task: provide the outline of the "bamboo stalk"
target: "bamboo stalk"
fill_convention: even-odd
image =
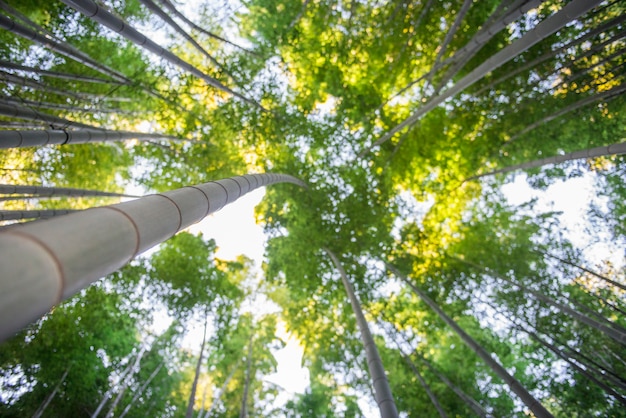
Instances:
[[[469,177],[466,181],[473,180],[492,175],[507,173],[518,170],[525,170],[544,166],[550,164],[556,164],[577,159],[588,158],[596,158],[600,156],[619,155],[626,154],[626,142],[623,143],[613,144],[606,146],[602,146],[579,151],[570,152],[562,155],[558,155],[518,164]]]
[[[306,187],[303,182],[289,175],[277,174],[253,174],[233,177],[147,196],[133,201],[91,209],[43,221],[16,226],[0,233],[0,341],[5,340],[23,327],[42,316],[54,306],[104,276],[120,268],[136,256],[239,198],[253,189],[275,183],[286,182]]]
[[[102,79],[102,78],[86,76],[82,75],[65,73],[41,69],[18,64],[3,60],[0,60],[0,67],[3,68],[22,71],[50,77],[75,81],[103,84],[123,84],[118,81]]]
[[[226,86],[216,79],[208,75],[151,40],[124,21],[106,10],[91,0],[61,0],[64,4],[75,9],[89,18],[117,33],[127,39],[166,60],[172,64],[197,77],[219,90],[236,97],[263,110],[265,110],[261,105]]]
[[[181,139],[161,134],[100,130],[96,131],[88,130],[73,131],[67,130],[7,130],[5,131],[0,131],[0,149],[5,148],[16,148],[49,145],[60,145],[84,143],[115,141],[120,141],[132,139],[141,140],[147,140],[160,139],[176,141],[181,141]]]
[[[129,195],[118,193],[94,190],[73,188],[36,186],[28,185],[18,185],[0,184],[0,194],[19,194],[38,195],[28,197],[49,196],[94,196],[117,197],[124,197],[135,198],[139,196]]]
[[[541,418],[545,417],[550,418],[554,416],[529,392],[523,387],[521,383],[504,368],[500,363],[493,359],[489,353],[470,336],[429,297],[419,288],[412,283],[393,266],[389,263],[385,263],[388,269],[397,277],[410,287],[447,325],[451,327],[464,342],[469,347],[497,374],[537,417]]]
[[[411,126],[426,114],[444,102],[472,85],[490,72],[496,69],[563,27],[568,23],[580,16],[601,2],[600,0],[573,0],[556,13],[543,21],[522,37],[490,57],[451,87],[435,97],[420,107],[409,117],[386,133],[371,145],[360,152],[358,158],[361,158],[372,150],[393,137],[397,133],[407,127]]]
[[[384,368],[383,364],[363,313],[358,299],[343,267],[335,253],[327,248],[323,248],[339,272],[344,286],[348,295],[352,308],[356,318],[367,359],[368,367],[374,389],[374,395],[382,418],[391,418],[398,417],[398,413]]]

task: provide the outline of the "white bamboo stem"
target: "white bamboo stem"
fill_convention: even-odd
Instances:
[[[234,177],[179,189],[160,194],[150,195],[133,201],[91,209],[43,221],[16,226],[0,233],[0,342],[43,315],[56,305],[102,277],[120,268],[136,256],[256,188],[275,183],[286,182],[306,187],[303,182],[289,175],[275,174],[254,174]]]
[[[488,25],[484,25],[469,42],[454,54],[448,61],[453,64],[449,70],[444,75],[435,90],[438,92],[475,56],[475,54],[495,36],[509,25],[523,16],[529,11],[538,6],[546,0],[533,0],[529,1],[523,0],[519,0],[509,7],[503,16],[496,21]]]

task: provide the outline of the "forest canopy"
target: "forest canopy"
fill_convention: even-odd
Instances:
[[[625,92],[626,4],[618,0],[195,0],[0,0],[0,313],[14,330],[0,346],[0,416],[319,417],[349,416],[626,417],[626,98]],[[225,193],[219,207],[246,191],[267,186],[255,215],[267,238],[264,259],[220,259],[212,237],[187,232],[177,196],[194,194],[207,208],[181,205],[202,217],[214,209],[213,193]],[[25,275],[11,254],[38,245],[54,256],[68,250],[89,259],[89,239],[105,253],[135,248],[122,264],[89,280],[63,283],[53,304],[32,306],[10,296]],[[139,232],[178,222],[167,241],[137,235],[137,246],[93,236],[78,244],[69,236],[88,223],[109,231],[108,221],[121,212]],[[298,394],[273,382],[278,352],[290,338],[298,342],[309,377],[307,389]],[[179,218],[143,224],[166,198],[174,204]],[[547,204],[565,184],[578,210],[559,211]],[[36,313],[34,323],[12,325],[12,309],[20,305]],[[52,231],[63,224],[53,241],[36,239],[38,230]],[[145,206],[129,216],[118,202]],[[36,237],[18,248],[6,243]],[[60,262],[44,271],[70,269]],[[32,252],[16,256],[27,264]]]

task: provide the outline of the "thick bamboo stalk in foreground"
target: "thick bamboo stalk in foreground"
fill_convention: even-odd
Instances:
[[[289,175],[275,174],[254,174],[234,177],[147,196],[133,201],[91,209],[43,221],[16,226],[0,233],[0,342],[43,315],[56,305],[102,277],[122,267],[137,255],[163,241],[252,190],[269,184],[286,182],[305,187],[303,182]]]

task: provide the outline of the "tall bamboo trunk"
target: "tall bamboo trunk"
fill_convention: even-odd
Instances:
[[[51,39],[58,40],[60,39],[52,33],[28,18],[27,16],[4,1],[0,0],[0,9],[4,10],[8,16],[9,16],[20,21],[28,27],[37,32]]]
[[[360,153],[358,157],[362,157],[372,149],[392,138],[395,134],[412,125],[425,115],[448,99],[463,91],[490,72],[498,68],[566,25],[600,3],[602,0],[573,0],[556,13],[541,22],[534,28],[508,46],[504,48],[485,61],[451,87],[430,100],[405,120],[387,132],[379,139]]]
[[[601,348],[604,354],[604,356],[598,353],[595,353],[598,355],[598,359],[602,360],[606,365],[607,360],[606,360],[605,356],[609,356],[612,357],[626,367],[626,362],[623,357],[618,355],[611,350],[609,350],[604,344]]]
[[[584,35],[558,48],[552,50],[526,63],[490,82],[478,90],[473,94],[477,96],[491,89],[497,85],[513,77],[537,66],[557,56],[570,48],[575,47],[592,38],[626,21],[626,15],[621,15],[591,30]],[[595,45],[576,59],[587,56],[595,53],[605,46],[622,39],[626,30],[621,30],[607,39]]]
[[[13,220],[36,219],[46,219],[71,213],[77,212],[79,210],[65,209],[49,209],[47,210],[44,209],[40,210],[0,210],[0,221]]]
[[[353,310],[356,317],[361,337],[365,350],[368,366],[374,389],[375,398],[382,418],[387,418],[398,417],[398,413],[381,359],[365,318],[358,299],[344,269],[337,256],[329,248],[323,248],[326,253],[331,259],[333,263],[338,270],[347,293]]]
[[[421,355],[415,350],[412,351],[418,356],[419,360],[423,363],[447,386],[475,412],[479,416],[485,418],[490,417],[486,410],[475,400],[461,389],[455,385],[441,373]],[[415,365],[407,354],[402,349],[400,344],[397,340],[398,333],[393,322],[388,319],[383,310],[381,313],[386,322],[393,326],[393,331],[386,333],[394,342],[398,350],[403,357],[407,357],[409,361]],[[403,338],[403,342],[410,345],[408,341]]]
[[[30,88],[39,91],[47,92],[66,97],[70,97],[79,100],[84,100],[92,98],[104,98],[104,95],[91,96],[87,94],[82,94],[78,92],[64,90],[50,86],[51,85],[22,76],[9,73],[4,71],[0,71],[0,80],[13,85]]]
[[[80,113],[90,111],[96,112],[100,114],[110,114],[112,113],[122,115],[136,115],[139,113],[133,112],[129,112],[121,109],[109,108],[97,108],[92,106],[91,104],[87,106],[74,106],[48,102],[23,99],[16,99],[3,96],[5,97],[0,97],[0,101],[8,104],[22,106],[34,107],[57,110],[62,110],[76,113]]]
[[[91,209],[43,221],[24,224],[0,232],[0,341],[6,339],[26,325],[42,316],[52,307],[86,287],[93,282],[125,265],[136,256],[216,211],[254,189],[271,184],[285,182],[307,187],[303,182],[291,176],[279,174],[255,174],[228,178],[148,196],[128,202]]]
[[[556,308],[580,322],[585,324],[605,334],[621,344],[626,345],[626,330],[620,326],[609,321],[602,323],[593,319],[562,303],[551,298],[540,292],[530,288],[522,284],[476,264],[453,256],[452,258],[502,281],[518,288],[524,292],[532,295],[538,300],[546,304]]]
[[[615,281],[597,272],[587,268],[579,265],[571,261],[557,256],[540,250],[536,250],[536,252],[545,256],[551,258],[575,268],[576,268],[606,282],[623,290],[626,291],[626,285]]]
[[[481,24],[477,35],[485,31],[485,29],[490,27],[494,22],[502,20],[503,16],[520,7],[526,0],[502,0],[492,14],[488,17],[486,21]]]
[[[153,380],[164,365],[162,361],[142,385],[135,393],[133,397],[129,403],[122,412],[118,418],[123,418],[130,410],[134,405],[135,403],[143,393],[152,380]]]
[[[607,101],[620,95],[626,91],[626,84],[620,84],[612,88],[584,98],[573,103],[551,114],[547,115],[531,124],[512,136],[504,142],[504,146],[507,146],[527,133],[546,123],[547,123],[564,115],[593,103],[600,101]]]
[[[203,391],[202,395],[201,404],[200,410],[197,416],[198,418],[202,418],[204,414],[205,410],[206,401],[208,389],[209,389],[209,385],[207,384],[206,384]]]
[[[559,344],[564,348],[559,350],[582,365],[584,365],[587,370],[604,379],[622,390],[626,390],[626,380],[622,377],[613,371],[611,369],[610,365],[602,364],[586,355],[570,347],[566,344],[552,337],[554,343]]]
[[[491,23],[495,15],[501,20],[500,12],[505,9],[503,6],[508,2],[502,1],[496,10],[483,25],[483,26],[469,43],[457,51],[450,57],[439,64],[432,67],[427,73],[412,81],[397,92],[377,109],[378,110],[382,109],[393,98],[397,97],[418,83],[423,80],[430,79],[435,75],[437,71],[460,60],[463,55],[466,55],[468,50],[475,47],[475,43],[480,41],[476,40],[475,39],[484,32],[496,34],[493,27],[491,27]],[[429,0],[427,4],[423,8],[418,19],[416,26],[423,20],[425,15],[432,5],[433,0]],[[515,13],[526,13],[525,9],[515,5],[511,10],[515,10]],[[517,0],[518,3],[523,3],[527,0]],[[406,42],[402,49],[406,49]],[[485,27],[489,27],[489,30],[485,30]],[[484,39],[482,42],[486,42]],[[510,10],[508,13],[511,14]]]
[[[192,28],[210,37],[220,41],[226,43],[243,51],[250,54],[259,56],[258,54],[245,48],[222,37],[204,29],[196,24],[190,20],[180,12],[179,12],[171,1],[167,0],[159,0],[168,10],[185,23]]]
[[[80,51],[68,44],[60,42],[40,34],[32,29],[20,24],[5,16],[0,13],[0,27],[1,27],[17,35],[39,44],[46,48],[70,58],[82,64],[114,79],[124,85],[131,85],[133,82],[120,73],[113,70],[99,63]]]
[[[14,15],[26,25],[18,23],[7,17],[0,15],[0,26],[10,31],[19,36],[27,39],[55,52],[70,58],[111,78],[122,85],[129,86],[137,84],[121,73],[112,69],[111,68],[96,61],[86,54],[60,39],[33,22],[24,15],[0,0],[0,7]],[[151,96],[163,100],[167,101],[169,100],[157,92],[145,86],[139,85],[142,90]]]
[[[40,418],[43,414],[48,406],[55,397],[66,378],[70,370],[71,366],[68,366],[65,370],[60,380],[55,386],[54,390],[47,396],[42,404],[34,413],[32,418]]]
[[[186,418],[193,418],[194,407],[195,399],[199,377],[200,376],[203,357],[206,340],[206,334],[208,319],[208,314],[205,310],[205,320],[204,325],[203,336],[198,359],[195,372],[194,379],[191,389],[186,413]]]
[[[162,58],[174,65],[203,80],[208,84],[228,94],[238,98],[263,110],[265,110],[260,104],[236,92],[224,85],[216,79],[208,75],[159,45],[135,29],[126,22],[99,6],[91,0],[61,0],[64,4],[75,9],[83,14],[87,17],[119,34],[132,42]]]
[[[133,139],[142,141],[149,140],[160,139],[172,141],[184,141],[179,138],[153,133],[144,133],[120,131],[100,130],[81,130],[73,131],[72,130],[8,130],[0,131],[0,149],[5,148],[17,148],[50,145],[62,145],[84,143],[101,142],[120,141]]]
[[[70,97],[77,100],[86,101],[125,102],[130,102],[133,100],[125,97],[113,96],[108,94],[83,92],[66,90],[50,86],[49,84],[26,77],[10,73],[4,71],[0,71],[0,80],[15,85],[23,87],[27,87],[38,91],[47,92],[66,97]]]
[[[39,196],[68,196],[77,197],[90,196],[113,197],[121,197],[136,198],[140,196],[130,195],[112,192],[108,192],[96,190],[75,188],[38,186],[26,185],[18,185],[0,184],[0,194],[23,194]]]
[[[56,129],[74,128],[95,130],[100,132],[102,129],[97,127],[91,126],[77,122],[71,121],[67,119],[52,115],[18,105],[0,102],[0,115],[16,118],[34,121],[41,121]]]
[[[452,25],[447,32],[445,37],[443,41],[439,47],[439,50],[435,59],[431,70],[427,79],[429,83],[431,79],[436,73],[440,67],[440,61],[445,54],[448,46],[452,40],[457,31],[460,26],[462,21],[473,3],[473,0],[464,0],[463,4],[460,9]]]
[[[603,390],[609,395],[615,398],[617,401],[626,406],[626,399],[612,388],[600,380],[586,369],[582,368],[556,347],[552,344],[533,333],[528,334],[538,342],[566,362],[577,371],[590,380]]]
[[[138,354],[133,365],[130,370],[130,371],[122,381],[121,387],[118,390],[117,396],[112,403],[107,414],[106,414],[105,418],[112,418],[114,415],[116,409],[130,383],[133,376],[139,369],[140,362],[146,350],[143,347]]]
[[[429,297],[420,289],[412,283],[393,266],[385,262],[387,267],[395,276],[399,278],[413,290],[447,325],[451,327],[464,342],[469,347],[484,361],[495,374],[503,380],[537,418],[552,417],[552,414],[529,392],[528,392],[516,378],[509,374],[507,370],[491,357],[489,353],[470,336]]]
[[[587,365],[584,369],[560,349],[553,344],[542,338],[536,333],[518,324],[513,325],[519,330],[529,335],[533,339],[567,363],[573,368],[594,383],[608,394],[613,397],[619,402],[624,405],[626,405],[626,399],[612,388],[606,384],[593,374],[590,370],[594,370]],[[603,374],[596,371],[601,377]]]
[[[423,357],[419,356],[420,360],[447,386],[473,410],[478,416],[486,418],[491,416],[477,401],[467,394],[460,388],[454,384],[444,375],[436,369],[435,369],[433,365]]]
[[[409,366],[415,375],[426,392],[429,398],[437,410],[440,417],[443,418],[447,418],[447,414],[445,412],[443,408],[425,380],[419,370],[415,364],[406,354],[402,353],[402,357]]]
[[[529,1],[523,0],[518,0],[498,19],[489,25],[484,25],[468,43],[453,55],[450,59],[451,66],[442,78],[439,84],[434,90],[437,95],[456,74],[495,36],[513,22],[524,16],[527,12],[543,3],[546,0],[533,0]]]
[[[102,398],[100,402],[94,411],[89,418],[97,418],[99,414],[102,410],[108,401],[111,397],[113,392],[113,387],[110,387],[105,393]],[[120,382],[124,380],[129,373],[131,373],[132,369],[134,363],[131,360],[133,356],[131,355],[129,358],[129,363],[121,374],[119,378]]]
[[[60,72],[41,69],[18,64],[3,60],[0,60],[0,68],[4,68],[8,69],[17,70],[49,77],[74,81],[101,84],[121,84],[119,81],[109,80],[101,78]]]
[[[569,303],[582,312],[591,317],[595,317],[599,321],[607,324],[611,326],[616,325],[618,328],[619,326],[604,315],[585,303],[582,302],[571,296],[564,295],[564,299]],[[626,333],[626,329],[621,328],[625,334]]]
[[[606,305],[620,315],[626,316],[626,311],[619,306],[615,304],[615,302],[608,300],[599,294],[593,291],[591,291],[581,284],[577,282],[575,282],[580,289],[585,292],[592,297],[598,300],[598,303]]]
[[[518,170],[526,170],[540,167],[551,164],[558,164],[567,161],[586,158],[595,158],[603,156],[626,154],[626,142],[597,147],[584,150],[571,152],[566,154],[553,156],[514,165],[491,171],[487,173],[479,174],[468,178],[466,181],[479,179],[488,176],[507,173]]]
[[[12,74],[4,71],[0,71],[0,80],[18,86],[27,87],[38,91],[47,92],[66,97],[70,97],[74,99],[84,101],[130,102],[133,100],[126,97],[112,96],[108,94],[71,91],[53,87],[46,83],[34,80],[30,78],[19,75]]]
[[[247,418],[248,414],[247,409],[247,403],[248,397],[251,378],[252,363],[253,345],[253,335],[251,335],[248,342],[248,346],[246,362],[246,369],[244,386],[244,390],[243,392],[239,418]]]
[[[592,372],[622,389],[626,389],[626,381],[620,376],[613,372],[609,364],[601,365],[596,361],[584,354],[570,347],[556,338],[538,330],[535,326],[529,323],[523,324],[513,316],[507,314],[491,303],[483,299],[481,301],[489,306],[495,312],[502,316],[518,330],[528,335],[565,360],[578,370],[579,366],[574,361],[583,365],[588,373]],[[559,344],[567,350],[568,354],[551,343],[547,344],[546,340],[539,336],[540,333],[550,338],[554,343]]]
[[[232,369],[220,388],[218,392],[214,396],[211,405],[204,415],[204,418],[209,418],[214,410],[216,409],[219,403],[221,398],[225,392],[228,385],[232,379],[241,362],[241,359],[239,359]]]
[[[151,11],[156,14],[173,29],[194,46],[194,48],[200,52],[204,56],[218,68],[228,75],[232,81],[235,81],[233,75],[222,65],[208,52],[191,36],[182,28],[164,11],[155,3],[151,0],[141,0],[139,1]]]

